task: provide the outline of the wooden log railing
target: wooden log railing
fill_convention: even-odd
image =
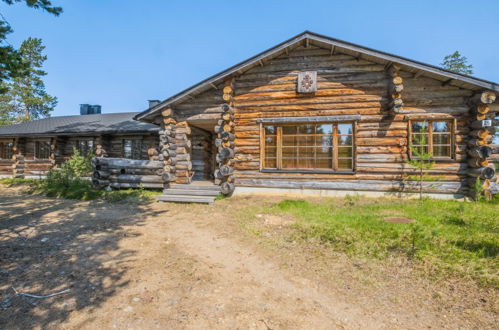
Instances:
[[[111,158],[95,157],[92,161],[94,171],[92,177],[92,182],[95,188],[141,188],[154,188],[161,189],[164,185],[164,164],[162,161],[140,160],[134,160],[119,158]]]
[[[215,127],[215,133],[217,133],[217,137],[215,141],[218,151],[216,158],[217,168],[214,173],[215,183],[221,185],[221,192],[226,195],[230,194],[235,190],[233,171],[234,159],[235,153],[234,148],[235,146],[234,141],[235,137],[234,130],[235,124],[234,120],[233,97],[233,79],[226,81],[223,91],[223,98],[226,103],[222,104],[222,113],[221,118]]]
[[[495,173],[495,167],[488,161],[492,154],[492,149],[490,146],[495,130],[496,121],[494,119],[494,115],[490,110],[490,104],[495,102],[496,97],[495,93],[488,91],[475,94],[469,101],[469,105],[471,109],[470,128],[467,153],[468,155],[468,164],[470,168],[468,172],[468,183],[471,188],[474,188],[478,180],[480,180],[481,186],[487,198],[491,198],[491,195],[499,192],[499,187],[497,184],[497,177]],[[475,189],[469,189],[475,193]],[[477,198],[476,195],[471,197]]]

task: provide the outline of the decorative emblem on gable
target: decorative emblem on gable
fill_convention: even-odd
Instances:
[[[315,71],[305,71],[307,72],[302,72],[298,73],[297,88],[297,92],[300,93],[309,93],[316,92],[317,90],[317,72]]]

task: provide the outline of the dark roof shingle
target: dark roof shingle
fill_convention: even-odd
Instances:
[[[135,112],[129,112],[127,113],[115,113],[86,115],[64,116],[53,117],[30,121],[7,126],[0,127],[0,136],[63,135],[79,134],[84,135],[114,133],[127,133],[154,132],[159,130],[158,126],[134,120],[133,117],[139,113]]]

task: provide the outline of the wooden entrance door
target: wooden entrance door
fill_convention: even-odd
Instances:
[[[192,170],[194,171],[193,180],[212,180],[213,166],[214,153],[213,152],[213,134],[203,130],[192,127],[191,137],[190,135],[192,145],[191,150],[191,154]]]

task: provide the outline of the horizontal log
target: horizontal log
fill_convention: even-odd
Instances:
[[[474,168],[481,167],[485,167],[489,165],[489,161],[487,159],[475,158],[469,158],[467,162],[469,164],[467,165]]]
[[[490,157],[492,154],[492,150],[490,147],[486,146],[481,146],[477,147],[472,147],[467,150],[469,156],[476,158],[480,158],[484,159]]]
[[[109,180],[101,180],[94,178],[92,180],[92,184],[95,188],[99,188],[107,186],[111,183],[110,182]]]
[[[470,168],[468,174],[471,176],[475,177],[479,177],[482,179],[490,179],[494,177],[495,175],[495,169],[491,167],[481,167],[477,168]]]
[[[136,169],[143,168],[162,168],[163,166],[162,162],[158,161],[142,160],[134,160],[119,158],[96,158],[96,165],[101,165],[101,167],[114,168],[138,168]]]
[[[494,92],[490,91],[483,91],[485,92],[478,93],[473,96],[470,100],[471,103],[480,104],[489,104],[494,103],[495,99],[496,99],[496,95]]]
[[[163,189],[165,184],[161,183],[123,183],[113,182],[109,184],[110,187],[118,189],[140,188],[159,189]]]
[[[109,181],[112,182],[116,182],[147,183],[159,183],[163,182],[162,176],[152,175],[130,175],[127,174],[123,175],[110,175],[109,177]]]
[[[340,181],[331,181],[333,182],[315,180],[311,181],[266,180],[258,179],[239,179],[237,177],[235,182],[237,186],[254,187],[279,188],[292,189],[309,189],[332,190],[363,191],[401,192],[419,192],[419,182],[395,181],[362,180]],[[465,187],[461,182],[423,182],[423,191],[427,193],[449,193],[454,194],[463,192]]]
[[[93,178],[98,179],[104,179],[108,178],[111,174],[111,172],[107,171],[100,171],[96,170],[98,171],[94,171],[93,176]]]

